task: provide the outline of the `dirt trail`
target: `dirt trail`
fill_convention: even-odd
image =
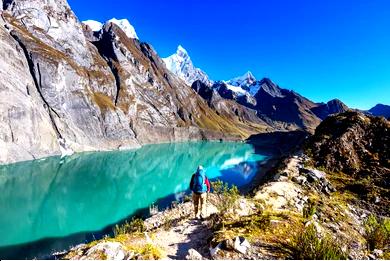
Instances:
[[[154,244],[158,245],[163,249],[164,249],[169,259],[185,259],[188,254],[188,250],[192,248],[199,252],[204,258],[209,258],[209,252],[207,241],[207,239],[213,234],[208,227],[207,217],[218,211],[215,206],[209,203],[205,212],[206,215],[204,220],[192,219],[192,204],[187,204],[183,207],[187,210],[181,213],[186,213],[186,216],[181,217],[181,220],[174,222],[171,227],[167,228],[168,229],[161,228],[156,231],[152,240]]]

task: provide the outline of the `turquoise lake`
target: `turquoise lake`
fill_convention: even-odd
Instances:
[[[151,204],[157,205],[160,209],[169,206],[172,201],[180,201],[188,190],[189,182],[192,174],[200,164],[204,166],[208,177],[212,180],[220,179],[240,187],[250,182],[268,156],[264,153],[258,153],[251,144],[231,142],[188,142],[156,145],[148,145],[136,150],[77,154],[67,158],[54,157],[22,163],[0,166],[0,232],[0,258],[22,258],[43,257],[51,252],[69,248],[70,246],[89,241],[111,232],[113,225],[135,215],[146,215]]]

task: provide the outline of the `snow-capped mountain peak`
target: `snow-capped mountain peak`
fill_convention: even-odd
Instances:
[[[188,53],[180,44],[177,48],[176,54],[182,57],[188,57]]]
[[[252,85],[256,80],[256,79],[253,74],[249,71],[243,75],[232,79],[226,82],[230,85],[240,87],[244,89],[248,89],[250,85]]]
[[[120,27],[127,36],[127,37],[132,38],[138,39],[138,37],[134,28],[127,19],[119,19],[113,18],[105,22],[105,24],[113,23]],[[101,31],[104,25],[100,22],[93,20],[88,20],[81,22],[86,25],[87,25],[95,32]]]
[[[187,51],[180,45],[179,45],[175,54],[163,59],[165,63],[167,68],[174,74],[186,82],[190,87],[197,79],[208,85],[211,86],[213,82],[209,79],[207,75],[200,69],[195,67]]]
[[[127,19],[119,19],[113,18],[108,21],[105,23],[110,23],[110,22],[115,24],[121,28],[129,38],[133,38],[138,39],[138,37],[134,28]]]
[[[85,20],[87,21],[82,21],[83,24],[88,25],[91,29],[92,31],[96,32],[101,30],[103,26],[104,25],[100,22],[93,20]]]

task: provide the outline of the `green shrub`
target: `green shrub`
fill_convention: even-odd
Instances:
[[[291,247],[293,251],[293,255],[295,259],[300,259],[313,260],[317,259],[324,260],[338,260],[347,258],[348,254],[343,251],[342,250],[339,242],[329,235],[325,235],[322,239],[318,234],[314,225],[311,225],[306,228],[300,233],[292,240]]]
[[[317,209],[317,205],[315,201],[311,199],[309,199],[305,205],[303,209],[303,217],[306,218],[310,218],[316,213]]]
[[[228,184],[223,182],[224,181],[217,180],[218,181],[212,182],[211,183],[214,192],[218,197],[218,201],[216,205],[217,209],[221,212],[224,213],[224,212],[233,208],[236,202],[240,195],[237,187],[233,185],[230,189]]]
[[[365,220],[364,224],[365,230],[365,236],[367,243],[367,245],[368,249],[372,250],[377,249],[382,249],[390,246],[390,219],[386,218],[381,219],[372,214]]]
[[[130,222],[126,221],[122,224],[120,225],[116,225],[113,230],[114,234],[115,237],[119,235],[124,234],[141,233],[146,231],[146,227],[143,220],[138,218],[133,218]]]
[[[160,247],[152,245],[153,244],[148,243],[148,244],[140,246],[134,247],[129,247],[130,249],[136,253],[137,259],[142,260],[159,260],[163,258],[164,258],[164,253],[162,249]]]

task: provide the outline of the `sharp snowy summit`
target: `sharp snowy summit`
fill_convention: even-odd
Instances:
[[[121,19],[119,20],[115,18],[114,18],[105,23],[109,23],[110,22],[115,24],[119,26],[126,34],[129,38],[133,38],[138,39],[138,37],[134,28],[127,19]]]
[[[179,45],[175,54],[163,59],[168,69],[174,74],[183,80],[189,85],[191,86],[195,81],[199,80],[208,85],[211,86],[213,83],[209,78],[205,72],[200,69],[195,67],[190,57],[185,49],[180,45]]]
[[[250,85],[252,85],[256,80],[256,79],[253,74],[249,71],[242,76],[234,78],[226,82],[230,85],[243,88],[244,89],[248,89]]]
[[[138,39],[137,33],[136,32],[134,28],[127,19],[119,19],[113,18],[105,22],[105,24],[112,23],[113,23],[119,26],[125,33],[129,38],[133,38]],[[83,24],[88,25],[91,29],[92,31],[97,32],[101,30],[103,28],[104,24],[100,22],[93,20],[87,20],[82,22]]]

